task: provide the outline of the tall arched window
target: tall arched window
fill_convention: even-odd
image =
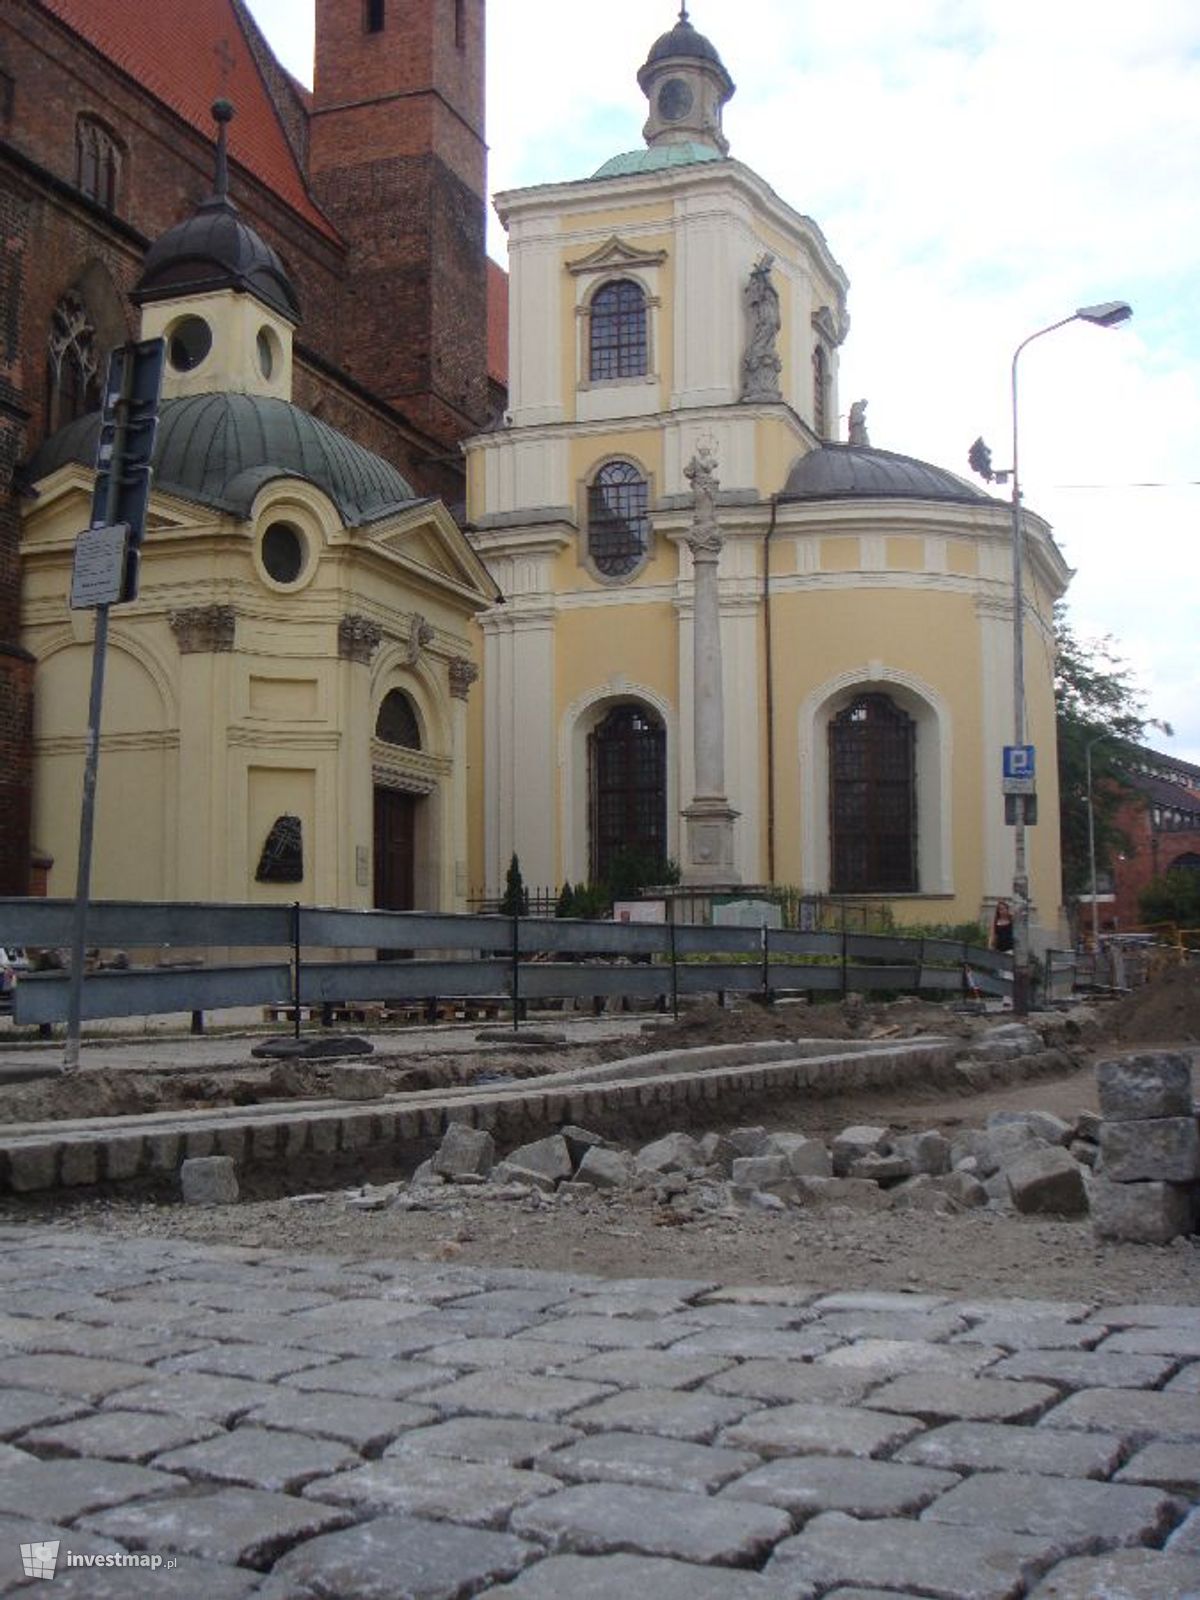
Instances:
[[[639,284],[629,279],[620,279],[602,285],[591,299],[589,323],[589,379],[595,381],[628,378],[645,375],[648,368],[647,310],[645,293]]]
[[[814,345],[812,360],[813,374],[813,427],[818,436],[823,439],[828,438],[828,403],[829,375],[828,358],[822,344]]]
[[[889,696],[868,692],[858,696],[829,723],[831,843],[831,892],[848,894],[913,892],[917,890],[916,724]]]
[[[77,184],[81,192],[111,211],[116,211],[120,160],[117,142],[102,124],[91,117],[79,117],[76,126]]]
[[[588,489],[587,512],[587,539],[589,558],[603,576],[616,578],[628,576],[645,557],[649,541],[648,486],[646,480],[631,462],[611,461],[600,467]]]
[[[593,881],[605,881],[618,853],[636,854],[656,863],[667,860],[666,804],[666,735],[664,726],[655,714],[642,705],[622,704],[611,710],[589,737],[591,868]]]
[[[62,297],[52,314],[48,345],[47,386],[47,431],[52,432],[90,411],[98,409],[100,404],[99,359],[94,328],[87,307],[77,293],[70,291]]]
[[[422,745],[419,723],[411,701],[403,691],[393,688],[385,697],[380,706],[375,729],[376,737],[388,744],[419,751]]]

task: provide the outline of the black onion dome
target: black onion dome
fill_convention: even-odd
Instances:
[[[330,497],[347,527],[382,520],[420,498],[392,464],[291,403],[271,397],[218,392],[163,401],[153,461],[153,484],[159,491],[246,519],[261,487],[278,478],[292,477],[311,482]],[[29,465],[29,477],[36,482],[67,463],[94,465],[100,417],[96,412],[76,420],[44,442]]]
[[[994,499],[957,475],[918,459],[870,447],[842,444],[827,444],[803,457],[790,471],[780,499],[787,501],[824,500],[860,498],[899,498],[970,503],[995,504]]]
[[[645,90],[647,78],[659,64],[672,59],[689,58],[710,63],[718,69],[728,96],[734,92],[734,85],[714,45],[693,27],[684,8],[679,19],[673,28],[659,37],[652,46],[645,62],[638,74],[639,85]]]
[[[276,252],[240,217],[236,205],[226,197],[214,196],[201,203],[194,215],[168,230],[153,243],[144,260],[143,270],[131,298],[138,304],[229,289],[252,294],[294,324],[302,317],[296,293]]]

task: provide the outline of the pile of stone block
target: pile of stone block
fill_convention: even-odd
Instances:
[[[1097,1064],[1097,1083],[1102,1122],[1099,1131],[1099,1159],[1092,1194],[1093,1225],[1101,1237],[1160,1245],[1195,1230],[1200,1196],[1200,1133],[1193,1096],[1190,1058],[1185,1054],[1158,1052],[1121,1056]]]

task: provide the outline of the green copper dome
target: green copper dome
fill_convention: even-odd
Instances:
[[[390,463],[318,419],[282,399],[234,393],[217,392],[163,401],[153,461],[153,484],[159,491],[246,519],[257,494],[266,483],[290,476],[311,482],[330,497],[347,527],[378,521],[421,498]],[[30,464],[29,475],[35,482],[68,463],[94,465],[100,417],[96,412],[72,422],[42,444]]]
[[[681,143],[663,144],[624,153],[610,158],[592,176],[597,179],[641,174],[703,162],[719,161],[724,159],[720,151],[710,145],[691,141]]]

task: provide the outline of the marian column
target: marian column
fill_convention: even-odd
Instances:
[[[733,823],[738,814],[730,808],[725,792],[723,682],[718,569],[723,540],[716,517],[715,500],[719,484],[712,450],[702,443],[683,472],[692,484],[694,503],[693,523],[686,540],[693,555],[694,577],[693,623],[695,792],[691,805],[683,811],[686,824],[686,857],[682,875],[685,883],[710,884],[737,882],[733,861]]]

